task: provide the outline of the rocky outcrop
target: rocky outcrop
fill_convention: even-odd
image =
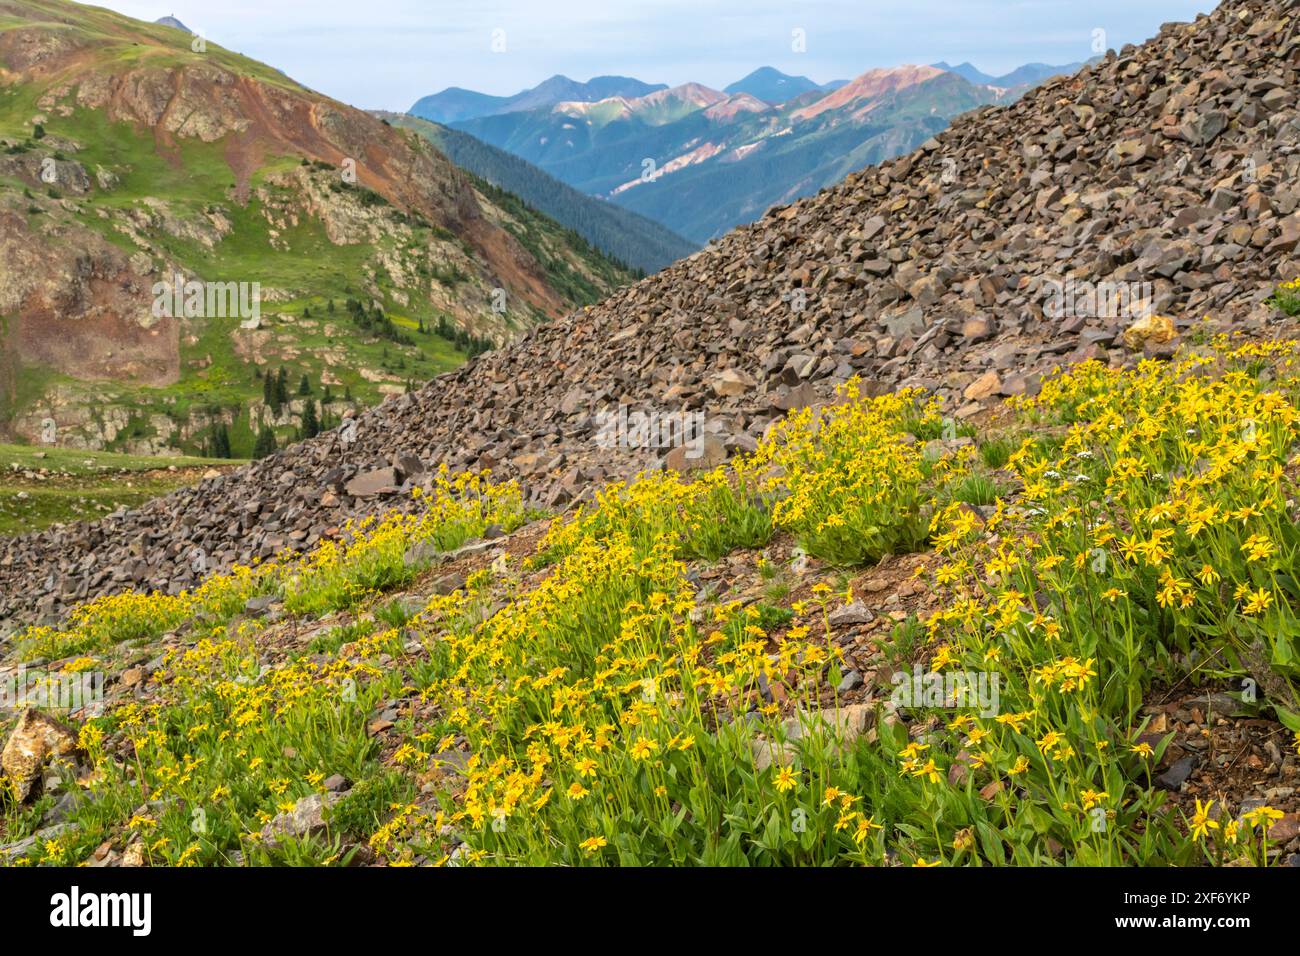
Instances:
[[[34,709],[25,709],[0,754],[0,767],[3,771],[8,793],[18,802],[24,802],[39,792],[43,772],[51,760],[72,755],[77,749],[77,737],[73,730],[53,717]]]
[[[1034,391],[1043,372],[1090,357],[1119,364],[1143,355],[1167,355],[1178,343],[1157,335],[1123,342],[1125,330],[1148,311],[1174,317],[1176,333],[1207,316],[1221,325],[1274,331],[1278,320],[1262,303],[1278,281],[1300,271],[1300,130],[1295,100],[1300,68],[1297,7],[1288,0],[1225,0],[1212,15],[1164,27],[1150,43],[1113,53],[1074,76],[1048,82],[1011,107],[969,113],[913,154],[851,176],[840,186],[768,216],[595,307],[533,330],[514,347],[498,350],[357,418],[353,441],[332,432],[240,471],[92,526],[61,529],[0,543],[0,589],[8,613],[52,611],[70,601],[126,587],[175,588],[188,580],[183,554],[197,544],[220,564],[311,545],[348,515],[404,505],[408,494],[349,496],[347,486],[357,475],[394,465],[398,455],[415,456],[425,467],[484,468],[523,480],[536,501],[561,506],[595,482],[661,463],[662,449],[611,449],[596,442],[598,412],[618,406],[704,415],[707,431],[732,452],[751,446],[783,411],[827,396],[833,386],[857,375],[874,391],[916,384],[940,394],[954,416],[970,416],[1005,396]],[[403,489],[422,479],[404,471]]]

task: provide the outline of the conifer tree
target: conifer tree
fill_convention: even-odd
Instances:
[[[315,437],[320,433],[320,424],[314,400],[308,399],[305,406],[302,418],[302,427],[301,429],[303,438],[307,439]]]
[[[278,412],[280,406],[288,404],[290,397],[288,387],[288,375],[285,367],[281,366],[278,371],[275,389],[276,399],[277,403],[276,408]]]
[[[273,431],[268,427],[263,425],[258,434],[253,452],[253,458],[259,460],[274,454],[279,448]]]

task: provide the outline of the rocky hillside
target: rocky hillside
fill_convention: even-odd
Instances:
[[[1137,348],[1157,357],[1211,327],[1259,328],[1279,320],[1263,303],[1281,279],[1295,275],[1300,229],[1295,89],[1300,59],[1296,10],[1282,0],[1227,0],[1210,16],[1167,26],[1149,43],[1112,53],[1075,76],[1050,82],[1009,107],[968,114],[920,149],[731,233],[699,254],[562,321],[535,328],[513,347],[492,352],[356,420],[354,432],[331,432],[261,463],[100,522],[5,541],[0,547],[0,587],[8,614],[50,613],[69,600],[130,587],[181,589],[195,580],[185,554],[200,547],[216,566],[305,546],[335,534],[346,516],[399,505],[430,468],[492,468],[500,476],[519,476],[535,500],[559,508],[594,484],[655,462],[657,454],[598,447],[595,413],[624,403],[640,410],[702,411],[712,433],[699,464],[750,447],[783,411],[824,400],[831,387],[857,374],[872,391],[919,384],[941,397],[954,420],[973,417],[1001,397],[1035,393],[1043,371],[1086,358],[1128,364]],[[1081,305],[1075,293],[1102,283],[1149,285],[1149,306],[1175,320],[1153,334],[1128,333],[1133,316]]]
[[[170,26],[149,24],[61,0],[2,0],[0,9],[0,437],[38,441],[51,420],[60,445],[136,452],[198,451],[215,427],[226,428],[238,454],[249,455],[257,431],[270,428],[283,441],[303,429],[308,399],[317,417],[337,419],[355,405],[369,405],[459,364],[466,352],[509,341],[534,324],[596,300],[630,277],[627,272],[545,217],[494,201],[423,139],[299,86],[281,73]],[[237,310],[159,313],[157,286],[175,278],[247,291]],[[284,367],[293,385],[292,402],[263,403],[263,377]]]

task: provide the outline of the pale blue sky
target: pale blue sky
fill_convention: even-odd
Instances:
[[[1215,7],[1215,0],[569,0],[101,0],[101,5],[149,21],[170,13],[217,43],[273,65],[306,85],[356,106],[405,110],[419,97],[452,85],[508,95],[559,72],[579,80],[611,72],[672,85],[692,80],[720,88],[764,64],[820,81],[850,78],[875,66],[969,60],[986,72],[998,75],[1026,62],[1066,63],[1091,57],[1094,31],[1103,30],[1109,47],[1150,38],[1164,21],[1190,19]],[[806,53],[792,52],[792,31],[806,34]],[[493,30],[504,30],[505,52],[492,52]]]

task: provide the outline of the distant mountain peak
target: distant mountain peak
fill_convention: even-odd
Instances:
[[[531,92],[538,93],[561,88],[566,89],[579,84],[562,74],[555,74],[534,87]]]
[[[456,123],[478,118],[539,109],[546,109],[618,98],[631,100],[666,88],[665,84],[650,84],[631,77],[608,75],[594,77],[583,84],[562,74],[555,74],[534,87],[510,96],[496,96],[453,87],[420,99],[409,110],[410,114],[438,123]]]
[[[944,71],[934,66],[903,65],[895,67],[868,70],[847,84],[791,114],[792,118],[803,120],[810,119],[832,110],[837,110],[857,101],[864,101],[859,111],[870,108],[874,101],[883,95],[922,83],[943,75]]]
[[[189,28],[173,15],[167,15],[155,21],[156,24],[171,27],[179,30],[188,34],[193,33]]]
[[[764,66],[755,70],[740,80],[724,88],[724,92],[729,94],[746,93],[768,103],[778,104],[786,102],[812,90],[820,90],[821,86],[805,76],[795,76],[787,74],[771,66]]]
[[[1043,63],[1031,63],[1025,64],[1006,74],[999,76],[991,75],[980,70],[968,61],[953,66],[943,60],[932,65],[937,69],[953,73],[974,84],[1005,88],[1017,87],[1036,84],[1055,75],[1073,73],[1086,64],[1074,63],[1055,66]]]

